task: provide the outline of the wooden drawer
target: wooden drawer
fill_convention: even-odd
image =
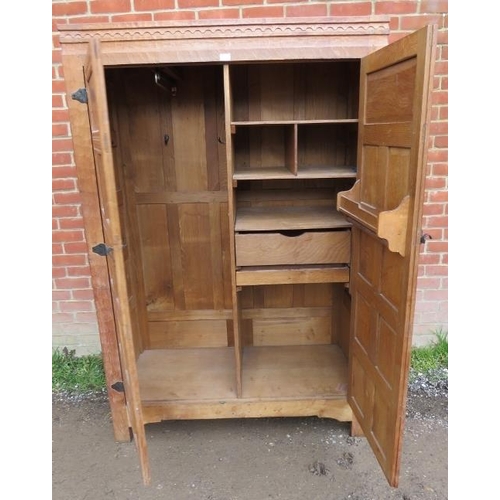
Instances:
[[[312,232],[302,232],[244,233],[235,235],[236,253],[236,266],[286,265],[317,264],[344,264],[350,262],[350,231],[345,229],[340,231]]]

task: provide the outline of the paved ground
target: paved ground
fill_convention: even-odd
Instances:
[[[141,500],[160,499],[185,500],[262,500],[273,499],[296,500],[438,500],[448,499],[448,408],[447,391],[430,389],[423,384],[410,391],[399,489],[390,488],[366,440],[349,436],[349,425],[326,419],[310,418],[220,420],[208,421],[174,421],[148,425],[147,434],[152,473],[151,487],[143,487],[134,443],[114,443],[108,403],[104,396],[80,397],[53,396],[53,500]]]

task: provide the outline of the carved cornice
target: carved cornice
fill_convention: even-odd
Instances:
[[[341,19],[335,18],[280,20],[282,19],[269,19],[246,21],[239,20],[228,22],[180,22],[167,24],[163,23],[113,23],[94,25],[64,25],[59,27],[61,43],[81,43],[97,36],[102,41],[171,40],[238,38],[245,38],[303,36],[344,36],[389,35],[389,22],[387,17],[371,17],[369,18],[353,18]]]

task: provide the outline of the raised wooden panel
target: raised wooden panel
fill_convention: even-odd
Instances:
[[[180,348],[203,347],[225,347],[228,345],[227,330],[227,320],[183,320],[179,321],[157,321],[149,323],[150,349]]]
[[[171,252],[169,241],[169,231],[166,205],[138,205],[137,210],[137,216],[140,235],[140,240],[143,265],[145,293],[147,306],[156,308],[171,309],[175,307],[173,287]]]
[[[255,319],[253,322],[253,346],[299,345],[320,344],[329,344],[331,340],[331,317],[292,318],[282,317],[284,318],[262,319]]]
[[[413,96],[415,91],[416,79],[416,58],[412,58],[367,75],[366,84],[366,123],[406,122],[412,119],[414,108],[414,103]]]

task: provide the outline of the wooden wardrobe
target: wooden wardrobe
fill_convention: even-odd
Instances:
[[[135,438],[145,484],[151,481],[144,425],[163,420],[290,416],[317,416],[352,422],[353,433],[366,436],[391,486],[398,483],[418,257],[426,155],[426,128],[436,29],[431,25],[388,46],[388,19],[374,18],[227,21],[151,24],[64,25],[60,29],[64,69],[100,331],[116,440]]]

